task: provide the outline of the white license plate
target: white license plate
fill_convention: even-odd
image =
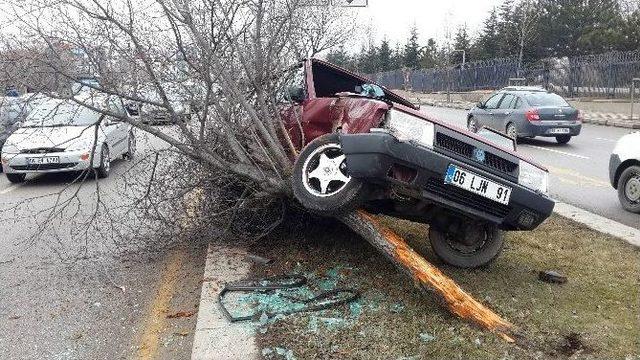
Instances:
[[[29,164],[55,164],[59,163],[59,157],[55,156],[50,156],[52,157],[31,157],[27,158],[28,165]]]
[[[550,133],[553,134],[565,134],[570,133],[570,129],[566,128],[552,128],[551,130],[550,128]]]
[[[444,182],[448,184],[456,186],[468,191],[482,196],[502,204],[508,205],[511,196],[512,188],[507,186],[502,185],[454,165],[449,165]]]

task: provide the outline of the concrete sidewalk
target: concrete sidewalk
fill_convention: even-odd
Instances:
[[[584,123],[588,123],[625,128],[636,129],[640,129],[640,104],[636,104],[633,119],[630,119],[630,103],[621,101],[570,99],[567,101],[574,107],[581,111],[584,118]],[[484,91],[480,91],[465,93],[452,93],[450,102],[446,102],[446,94],[440,93],[429,94],[400,90],[396,90],[397,93],[404,97],[421,105],[443,107],[468,110],[475,106],[477,102],[483,100],[492,92]]]

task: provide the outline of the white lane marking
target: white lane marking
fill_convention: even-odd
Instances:
[[[525,145],[526,147],[530,147],[559,154],[563,155],[587,160],[591,158],[584,156],[576,154],[566,152],[553,149],[532,145]]]
[[[616,140],[604,138],[597,137],[594,139],[598,140],[610,142],[617,142]]]
[[[556,201],[554,212],[562,216],[583,224],[588,227],[599,232],[611,235],[619,238],[636,247],[640,247],[640,230],[631,227],[601,216],[580,208],[564,203]]]
[[[0,191],[0,195],[3,195],[8,193],[22,186],[22,184],[15,184],[13,185],[12,185],[7,188]]]

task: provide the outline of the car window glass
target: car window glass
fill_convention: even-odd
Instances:
[[[513,107],[514,109],[518,109],[522,108],[522,100],[518,97],[517,97]]]
[[[516,99],[514,95],[510,94],[506,94],[501,101],[499,107],[501,109],[510,109],[513,107],[513,103],[515,100]]]
[[[531,106],[557,106],[561,107],[568,106],[570,105],[560,96],[556,94],[551,93],[539,92],[534,93],[530,93],[525,95],[526,99]]]
[[[496,109],[503,94],[497,94],[487,100],[485,104],[485,107],[488,109]]]

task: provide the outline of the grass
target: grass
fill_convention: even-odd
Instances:
[[[314,291],[318,291],[328,280],[337,286],[360,289],[363,297],[355,304],[321,312],[289,315],[274,322],[257,332],[258,342],[267,358],[326,359],[403,359],[443,358],[452,359],[500,358],[527,359],[566,358],[603,359],[640,359],[640,251],[620,240],[596,232],[569,220],[554,216],[533,232],[508,232],[506,246],[501,256],[487,268],[472,270],[461,270],[441,264],[432,252],[426,240],[428,227],[386,217],[383,221],[403,236],[414,248],[439,267],[479,300],[516,325],[525,336],[525,342],[519,345],[509,344],[494,335],[453,316],[433,297],[422,295],[410,281],[364,241],[339,224],[328,223],[307,227],[302,235],[294,235],[290,232],[278,232],[250,251],[275,260],[272,266],[254,265],[256,275],[274,275],[283,273],[302,272],[308,275]],[[558,270],[569,278],[563,285],[543,283],[536,276],[543,270]]]

